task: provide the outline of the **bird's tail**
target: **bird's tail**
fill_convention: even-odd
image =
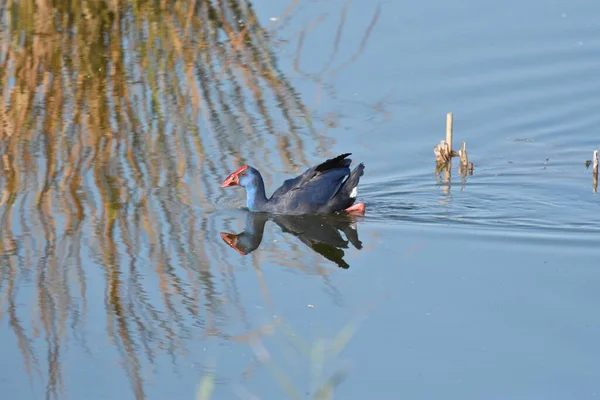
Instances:
[[[360,163],[350,174],[348,178],[344,182],[334,197],[336,200],[336,208],[343,210],[351,206],[355,203],[358,193],[358,187],[359,181],[361,176],[363,176],[365,167],[363,163]]]

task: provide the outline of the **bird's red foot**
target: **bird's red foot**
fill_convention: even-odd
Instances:
[[[360,202],[359,202],[344,210],[347,211],[345,212],[356,214],[364,214],[366,208],[364,203]]]

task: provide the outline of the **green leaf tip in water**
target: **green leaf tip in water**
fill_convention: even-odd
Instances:
[[[207,374],[202,377],[197,387],[196,396],[196,400],[207,400],[211,399],[212,394],[214,390],[214,376],[211,374]]]
[[[315,395],[315,400],[328,400],[333,399],[334,389],[339,386],[346,378],[348,374],[347,371],[338,371],[331,376],[325,383],[322,387],[318,389]]]
[[[357,321],[348,323],[344,328],[342,328],[332,342],[332,346],[330,350],[331,351],[330,356],[337,356],[346,346],[355,334],[358,329],[360,323]]]

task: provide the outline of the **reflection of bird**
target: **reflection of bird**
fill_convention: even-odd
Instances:
[[[270,219],[281,227],[283,232],[290,233],[299,238],[304,244],[342,268],[350,268],[343,258],[345,254],[343,250],[349,247],[348,242],[352,243],[355,248],[361,250],[362,244],[358,237],[355,223],[350,217],[338,216],[304,216],[276,215],[248,212],[246,218],[245,228],[242,233],[236,234],[221,232],[221,237],[228,245],[243,255],[247,255],[258,248],[261,243],[266,222]],[[347,241],[341,236],[340,230],[346,235]]]
[[[295,214],[326,214],[344,211],[364,214],[365,207],[364,203],[356,203],[358,181],[364,172],[364,164],[359,164],[354,170],[350,170],[351,159],[346,159],[351,153],[346,153],[326,161],[314,167],[310,168],[296,178],[286,180],[273,194],[268,200],[266,196],[264,182],[259,171],[247,165],[243,166],[229,175],[222,183],[222,187],[241,186],[246,190],[247,207],[252,211],[256,211],[290,215]]]

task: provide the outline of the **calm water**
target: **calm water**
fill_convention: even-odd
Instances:
[[[86,6],[24,2],[1,8],[0,87],[1,166],[0,189],[0,391],[8,398],[33,399],[199,399],[212,386],[212,399],[340,398],[585,399],[600,396],[600,320],[598,313],[600,202],[585,162],[600,145],[600,2],[593,0],[466,1],[370,2],[260,0],[252,3],[180,2],[174,6],[139,3]],[[311,165],[344,151],[368,166],[358,194],[368,207],[366,216],[357,220],[265,218],[244,212],[242,191],[218,187],[224,176],[246,162],[263,172],[269,191]],[[455,161],[449,177],[435,175],[433,148],[444,136],[446,112],[454,112],[455,146],[465,139],[475,174],[462,178]]]

